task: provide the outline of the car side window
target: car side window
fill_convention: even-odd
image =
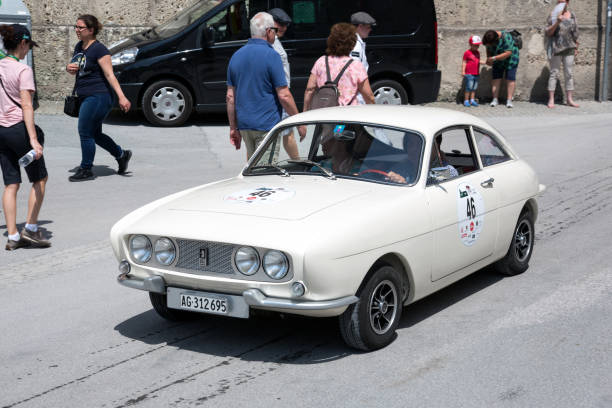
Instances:
[[[250,29],[247,10],[248,5],[243,2],[238,2],[222,10],[214,16],[208,20],[207,24],[209,31],[212,40],[216,43],[231,41],[248,39],[250,35]]]
[[[504,162],[510,160],[511,158],[508,153],[504,151],[502,147],[493,136],[479,129],[473,129],[474,136],[475,140],[482,164],[485,167]]]
[[[430,164],[427,184],[432,184],[441,182],[458,177],[472,172],[479,169],[472,146],[470,142],[470,133],[468,127],[457,127],[443,130],[434,137],[434,142],[430,154]]]

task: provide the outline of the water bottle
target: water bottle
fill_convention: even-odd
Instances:
[[[35,154],[36,154],[34,149],[32,149],[22,157],[20,158],[18,162],[21,167],[25,167],[29,165],[35,158]]]

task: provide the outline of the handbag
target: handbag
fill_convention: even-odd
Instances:
[[[76,86],[76,77],[75,79],[75,84],[72,91],[71,95],[65,96],[64,107],[64,113],[72,117],[79,117],[80,105],[81,99],[75,94]]]

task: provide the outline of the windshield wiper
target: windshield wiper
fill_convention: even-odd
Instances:
[[[257,169],[260,168],[273,168],[279,171],[284,177],[288,177],[290,176],[289,172],[285,169],[275,164],[268,164],[264,165],[261,165],[252,167],[251,170]]]
[[[333,173],[333,172],[320,165],[321,164],[305,159],[288,159],[287,161],[288,163],[299,164],[305,164],[317,167],[320,170],[330,179],[335,181],[336,177]]]

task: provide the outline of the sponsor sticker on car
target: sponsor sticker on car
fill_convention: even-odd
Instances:
[[[244,190],[227,195],[224,197],[224,201],[228,201],[252,205],[259,204],[263,204],[277,202],[291,198],[295,195],[295,191],[282,187],[259,187],[245,190]]]

